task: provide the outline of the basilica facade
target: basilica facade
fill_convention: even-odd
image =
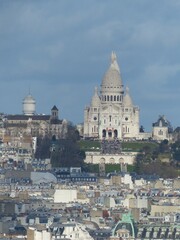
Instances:
[[[139,107],[135,106],[132,101],[128,87],[124,90],[120,69],[117,60],[116,54],[113,52],[111,55],[111,60],[110,65],[103,78],[101,83],[100,92],[96,86],[90,105],[85,108],[84,113],[84,138],[93,138],[110,140],[117,139],[121,140],[126,139],[139,138]]]

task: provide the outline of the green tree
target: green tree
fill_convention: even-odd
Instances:
[[[177,141],[171,145],[173,160],[174,160],[178,162],[180,162],[180,140]]]
[[[159,152],[162,153],[166,153],[170,151],[168,141],[167,139],[163,140],[159,145]]]
[[[74,166],[82,167],[84,163],[83,161],[85,157],[85,152],[81,150],[80,149],[78,142],[79,138],[80,140],[79,133],[74,126],[70,123],[68,126],[67,131],[66,138],[57,140],[56,141],[54,145],[53,151],[51,151],[51,162],[53,167],[69,167]]]
[[[38,137],[37,142],[37,148],[35,154],[35,158],[40,159],[50,158],[50,154],[51,140],[47,135],[46,137],[42,138],[43,137]]]
[[[139,155],[138,153],[136,157],[134,170],[137,174],[141,174],[142,172],[140,171],[142,171],[141,167],[143,162],[144,156],[142,153],[139,153]]]

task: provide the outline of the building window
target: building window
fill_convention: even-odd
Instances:
[[[109,118],[109,122],[113,121],[112,120],[112,116],[110,114]]]
[[[119,96],[117,96],[117,101],[119,101]]]
[[[114,96],[114,101],[116,101],[116,96]]]
[[[163,131],[161,130],[159,130],[158,134],[161,135],[163,135]]]
[[[114,137],[117,138],[118,136],[118,132],[115,128],[114,133]]]
[[[111,94],[111,101],[113,101],[113,96]]]
[[[106,136],[106,130],[104,128],[102,132],[102,137],[105,138]]]
[[[107,96],[107,101],[109,101],[109,96]]]

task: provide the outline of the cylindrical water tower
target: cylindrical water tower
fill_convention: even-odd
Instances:
[[[34,115],[35,113],[36,102],[32,96],[31,95],[30,93],[29,95],[24,98],[23,101],[23,114],[26,115]]]

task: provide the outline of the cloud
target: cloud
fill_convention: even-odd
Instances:
[[[132,43],[135,45],[139,45],[148,46],[154,45],[158,45],[160,44],[165,46],[163,47],[175,47],[179,44],[180,38],[180,30],[178,27],[178,22],[176,21],[171,21],[167,22],[167,18],[166,20],[163,24],[163,19],[159,22],[152,20],[148,20],[139,24],[135,26],[130,41]]]
[[[147,84],[156,85],[157,87],[161,86],[162,87],[163,85],[166,86],[177,80],[176,75],[177,77],[180,73],[180,63],[178,64],[179,63],[169,65],[161,63],[152,63],[152,64],[145,67],[143,74],[142,79],[146,80],[146,81]]]
[[[89,103],[95,86],[100,86],[102,78],[108,67],[110,55],[112,50],[116,51],[122,74],[124,85],[129,85],[134,102],[140,106],[142,119],[148,126],[152,116],[154,116],[159,112],[163,111],[170,115],[177,126],[180,117],[177,104],[180,100],[178,94],[179,89],[180,65],[179,57],[180,53],[179,45],[180,39],[179,23],[180,19],[179,12],[180,8],[179,1],[154,0],[150,1],[144,0],[122,0],[108,1],[88,1],[84,0],[74,1],[45,1],[0,1],[0,80],[2,92],[1,96],[0,111],[9,112],[21,111],[21,102],[30,84],[33,94],[37,100],[39,112],[49,112],[51,105],[57,104],[64,116],[74,122],[83,122],[83,107]],[[21,97],[13,89],[19,89]]]

